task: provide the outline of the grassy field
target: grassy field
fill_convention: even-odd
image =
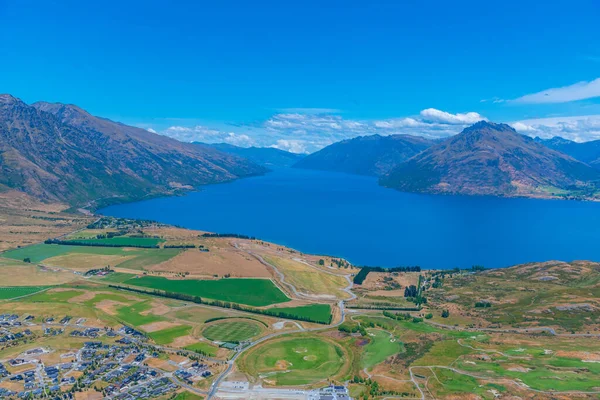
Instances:
[[[283,273],[286,281],[296,287],[299,292],[317,295],[330,295],[342,299],[348,298],[348,294],[342,290],[348,285],[348,281],[342,276],[330,274],[311,267],[299,262],[285,258],[273,256],[265,256],[265,260],[276,267],[279,271]]]
[[[460,274],[445,279],[442,288],[428,290],[428,298],[441,309],[448,308],[456,310],[453,314],[464,319],[469,318],[473,324],[482,322],[499,327],[507,326],[525,328],[529,326],[551,326],[563,332],[584,332],[592,328],[600,318],[600,267],[595,264],[587,262],[548,262],[528,264],[510,268],[480,272],[475,274]],[[475,303],[479,301],[489,302],[492,307],[476,308]]]
[[[224,318],[230,316],[225,312],[215,308],[195,307],[189,307],[182,310],[178,310],[175,314],[176,318],[188,321],[194,323],[204,323],[206,320],[214,318]]]
[[[376,329],[369,329],[368,333],[371,340],[363,349],[361,356],[362,367],[369,368],[384,361],[389,357],[402,351],[404,346],[392,335],[387,331]]]
[[[202,353],[212,357],[216,356],[218,349],[217,347],[205,342],[198,342],[191,345],[186,346],[185,348],[186,350],[195,351],[199,351]]]
[[[172,343],[175,339],[179,337],[188,335],[191,331],[191,327],[186,325],[177,326],[153,332],[148,333],[148,335],[156,344],[160,345],[164,345]]]
[[[18,297],[30,295],[38,292],[47,288],[47,286],[25,286],[21,287],[0,287],[0,300],[4,300],[11,299]]]
[[[172,400],[201,400],[205,398],[201,396],[187,391],[185,391],[177,394],[175,398]]]
[[[71,241],[79,243],[88,244],[94,246],[102,245],[117,246],[127,247],[130,246],[156,246],[163,242],[163,239],[156,238],[140,237],[118,236],[119,237],[105,238],[99,239],[95,238],[91,238],[85,239],[82,238],[74,239],[69,238],[64,241],[68,242]]]
[[[2,253],[3,257],[16,260],[30,259],[33,264],[42,262],[52,265],[76,269],[91,269],[109,265],[116,267],[140,270],[148,266],[164,262],[180,253],[181,249],[151,249],[107,247],[81,246],[38,244]]]
[[[330,322],[331,316],[331,306],[327,304],[311,304],[311,305],[292,307],[271,308],[270,310],[274,311],[278,311],[293,315],[297,317],[304,318],[309,318],[315,321],[326,324]]]
[[[38,286],[42,285],[47,286],[60,285],[78,279],[78,276],[69,271],[55,270],[44,268],[37,265],[10,259],[4,259],[0,258],[0,284],[4,286]]]
[[[49,290],[42,293],[35,294],[31,296],[26,297],[21,301],[32,302],[65,302],[69,300],[74,297],[78,296],[84,293],[83,291],[79,290],[72,290],[68,289],[59,291]]]
[[[180,293],[211,299],[231,302],[253,306],[265,306],[285,302],[289,300],[281,290],[275,286],[271,280],[265,279],[236,279],[232,278],[216,280],[171,280],[161,277],[146,276],[132,279],[123,282],[126,284],[154,289],[164,290],[169,292]]]
[[[145,301],[129,306],[125,306],[117,309],[117,313],[118,318],[122,320],[128,324],[137,327],[155,322],[164,321],[165,319],[163,317],[148,313],[149,314],[142,314],[142,312],[146,312],[150,310],[151,306],[149,301]]]
[[[212,341],[231,342],[239,342],[247,340],[261,334],[262,329],[258,323],[247,321],[241,321],[216,322],[209,325],[202,332],[203,336]]]
[[[287,337],[268,341],[251,349],[238,361],[238,365],[242,371],[246,372],[253,376],[262,376],[264,383],[277,386],[288,385],[303,385],[315,383],[329,379],[336,375],[342,368],[345,362],[343,349],[337,344],[329,340],[319,337]]]

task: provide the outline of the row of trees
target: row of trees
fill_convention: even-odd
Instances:
[[[288,319],[323,324],[327,325],[331,323],[332,319],[331,312],[327,321],[309,316],[299,315],[292,313],[280,311],[276,308],[272,309],[259,309],[245,306],[235,303],[216,300],[204,300],[199,296],[182,293],[170,292],[157,289],[150,290],[146,290],[135,288],[129,286],[109,285],[109,287],[117,289],[130,291],[143,294],[146,294],[175,299],[192,302],[198,304],[204,304],[217,307],[233,309],[245,312],[270,316],[284,319]]]
[[[240,234],[230,233],[205,233],[200,236],[207,238],[233,238],[244,239],[255,240],[256,238],[254,237]]]

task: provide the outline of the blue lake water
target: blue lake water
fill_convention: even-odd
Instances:
[[[378,186],[375,178],[335,173],[293,169],[283,169],[263,176],[244,179],[225,184],[211,185],[182,197],[169,197],[113,206],[100,210],[102,214],[122,217],[150,219],[195,229],[224,233],[240,233],[294,248],[307,253],[325,254],[343,257],[355,264],[388,266],[419,265],[425,268],[448,268],[481,265],[488,267],[501,267],[532,261],[589,259],[600,260],[600,203],[552,200],[508,199],[490,197],[440,196],[404,193]]]

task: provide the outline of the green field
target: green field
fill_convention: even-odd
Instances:
[[[137,327],[143,325],[165,320],[165,318],[153,314],[143,315],[140,313],[149,310],[151,306],[149,301],[145,301],[129,306],[125,306],[117,309],[117,316],[126,323]]]
[[[200,400],[204,398],[204,397],[186,391],[184,392],[178,393],[174,399],[172,400]]]
[[[134,277],[136,275],[125,273],[118,272],[114,272],[107,275],[105,277],[99,278],[104,282],[117,283],[121,283]]]
[[[314,383],[330,379],[344,366],[344,352],[340,346],[331,341],[315,337],[304,337],[298,338],[288,337],[281,339],[273,340],[251,349],[238,363],[241,370],[248,373],[252,376],[262,376],[266,383],[277,385],[302,385]]]
[[[195,351],[200,351],[200,352],[209,356],[216,356],[216,354],[218,350],[218,348],[210,344],[203,342],[198,342],[191,345],[185,347],[186,350]]]
[[[390,333],[383,330],[375,329],[368,330],[369,337],[371,341],[362,349],[361,356],[362,366],[365,368],[369,368],[384,361],[389,357],[402,351],[403,347],[401,343],[396,340]]]
[[[210,325],[203,330],[203,336],[212,341],[229,342],[241,342],[256,336],[260,334],[262,330],[258,323],[247,321],[229,321],[227,322],[217,322]]]
[[[92,246],[106,245],[113,246],[120,246],[124,247],[131,246],[156,246],[160,243],[164,242],[164,240],[159,238],[139,237],[117,236],[119,237],[105,238],[99,239],[95,238],[87,239],[81,239],[65,240],[65,242],[76,242],[79,244],[88,244]]]
[[[153,339],[156,344],[161,345],[165,345],[171,343],[178,337],[184,336],[189,334],[191,330],[191,327],[186,325],[181,325],[153,332],[148,333],[148,336]]]
[[[85,292],[78,290],[65,290],[63,291],[47,291],[29,296],[23,299],[22,301],[29,302],[66,302],[70,299],[74,297],[79,296]]]
[[[115,267],[134,269],[142,269],[147,266],[157,264],[166,261],[180,253],[182,249],[153,249],[133,248],[111,247],[87,246],[61,245],[51,244],[39,244],[13,250],[2,253],[2,257],[18,260],[29,258],[32,263],[39,263],[50,258],[74,254],[122,256],[131,258],[112,266]]]
[[[312,304],[312,305],[293,307],[271,308],[270,311],[277,311],[296,316],[301,319],[304,318],[309,318],[313,321],[318,322],[325,324],[329,324],[331,320],[331,306],[327,304]]]
[[[230,302],[253,306],[265,306],[285,302],[289,300],[285,295],[271,280],[265,279],[239,279],[231,278],[216,280],[171,280],[161,277],[146,276],[138,278],[133,278],[123,282],[130,285],[162,290],[169,292],[180,293],[205,298]]]
[[[4,300],[11,299],[18,297],[30,295],[38,292],[47,288],[47,286],[28,286],[24,287],[0,287],[0,300]]]

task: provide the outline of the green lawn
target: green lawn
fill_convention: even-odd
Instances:
[[[156,344],[161,345],[165,345],[171,343],[178,337],[184,336],[189,334],[191,330],[191,327],[186,325],[181,325],[153,332],[148,333],[148,336],[155,341]]]
[[[205,298],[230,302],[253,306],[265,306],[285,302],[289,300],[285,294],[270,280],[266,279],[239,279],[231,278],[216,280],[170,280],[162,277],[144,276],[143,277],[130,279],[123,282],[130,285],[162,290],[169,292],[180,293]]]
[[[300,319],[305,318],[309,318],[314,321],[326,324],[330,323],[331,319],[331,306],[327,304],[314,304],[312,305],[293,307],[271,308],[270,311],[277,311],[292,315]]]
[[[137,327],[143,325],[165,320],[165,318],[153,314],[143,315],[140,313],[149,310],[151,306],[149,301],[145,301],[129,306],[125,306],[117,309],[117,316],[126,323]]]
[[[29,286],[25,287],[0,287],[0,300],[5,300],[28,295],[38,292],[47,288],[47,286]]]
[[[247,321],[229,321],[227,322],[217,322],[212,324],[205,328],[202,334],[209,340],[225,342],[240,342],[256,336],[260,334],[262,330],[258,323]]]
[[[218,348],[210,344],[203,342],[198,342],[191,345],[185,347],[185,349],[192,351],[200,351],[200,352],[209,356],[215,356],[217,352]]]
[[[392,335],[387,331],[376,329],[367,330],[371,341],[363,348],[361,354],[362,366],[365,368],[369,368],[382,362],[391,356],[402,351],[403,347],[401,343]]]
[[[239,363],[241,369],[253,376],[262,376],[270,381],[274,381],[276,385],[302,385],[319,382],[333,377],[344,366],[344,351],[336,344],[318,337],[305,337],[297,338],[289,337],[268,342],[252,349]]]

